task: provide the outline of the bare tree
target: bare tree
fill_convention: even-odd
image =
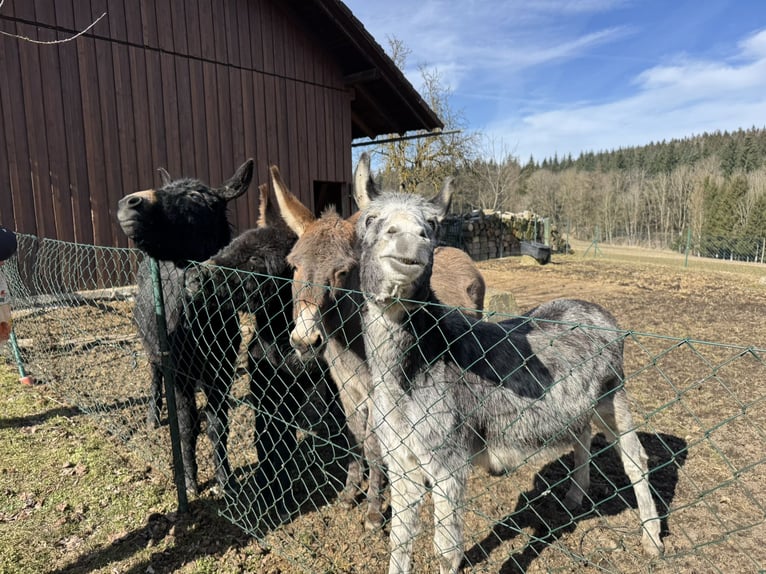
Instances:
[[[425,188],[428,193],[438,190],[447,176],[452,175],[464,165],[474,146],[475,135],[460,131],[460,133],[446,134],[442,136],[403,140],[382,144],[373,148],[373,152],[379,154],[382,160],[380,176],[387,187],[402,187],[409,192]],[[438,70],[422,65],[418,66],[422,97],[445,124],[445,131],[464,130],[466,123],[462,114],[451,107],[450,100],[451,92]],[[400,69],[404,69],[411,52],[401,40],[394,37],[388,37],[389,54]],[[414,133],[428,135],[427,130]]]
[[[522,173],[522,169],[516,156],[509,151],[502,140],[498,142],[494,137],[484,136],[479,139],[481,143],[477,150],[479,157],[470,162],[467,167],[467,177],[470,181],[468,186],[476,206],[482,209],[507,211],[520,209],[517,199]]]

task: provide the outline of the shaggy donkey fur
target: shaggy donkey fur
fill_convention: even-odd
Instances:
[[[211,188],[196,179],[172,180],[166,171],[161,170],[163,185],[159,189],[136,192],[122,198],[118,204],[118,220],[125,234],[149,256],[159,260],[172,362],[176,377],[175,393],[186,487],[192,493],[198,493],[196,445],[200,424],[195,398],[195,388],[201,388],[207,399],[208,435],[213,445],[217,483],[226,488],[231,476],[227,453],[228,419],[228,394],[232,383],[240,338],[238,317],[232,307],[214,300],[206,301],[190,296],[184,289],[186,270],[190,261],[203,261],[231,241],[231,231],[227,218],[227,203],[246,192],[252,177],[253,161],[248,159],[231,178],[219,188]],[[162,391],[161,355],[156,324],[153,290],[148,265],[146,261],[139,271],[137,296],[134,315],[152,369],[152,379],[148,419],[153,426],[159,426]]]
[[[284,185],[277,170],[272,167],[272,179],[281,214],[299,238],[287,259],[295,270],[293,288],[295,327],[290,336],[291,343],[304,357],[320,353],[326,360],[344,408],[349,429],[355,441],[354,448],[355,454],[349,462],[346,485],[339,497],[344,506],[352,506],[360,489],[363,477],[362,450],[369,467],[365,526],[369,531],[383,524],[382,503],[383,471],[379,444],[371,428],[370,405],[371,377],[365,362],[360,313],[363,302],[358,293],[348,292],[359,288],[358,263],[354,249],[356,215],[344,221],[335,211],[327,211],[318,220]],[[453,248],[444,248],[437,251],[434,275],[431,282],[440,300],[448,304],[475,309],[483,308],[484,281],[476,266],[466,254]],[[355,171],[355,196],[358,204],[364,207],[377,192],[369,172],[369,159],[364,153]]]
[[[478,322],[437,306],[429,285],[437,223],[450,201],[450,183],[431,203],[418,196],[392,193],[382,196],[362,211],[356,228],[360,243],[361,289],[368,294],[363,318],[365,347],[374,384],[372,400],[375,431],[381,442],[391,485],[390,574],[411,572],[412,541],[417,531],[418,509],[427,489],[433,493],[435,533],[434,542],[442,574],[458,572],[463,555],[463,507],[470,464],[478,464],[495,473],[508,472],[531,456],[550,455],[573,447],[575,466],[565,505],[577,508],[589,486],[590,422],[595,422],[618,447],[626,473],[633,484],[643,528],[643,548],[653,557],[661,553],[660,525],[647,477],[647,458],[634,430],[623,383],[623,338],[612,316],[594,304],[572,300],[555,300],[530,311],[526,317],[497,324]]]

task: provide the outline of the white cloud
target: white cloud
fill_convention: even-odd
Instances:
[[[736,129],[740,127],[763,126],[766,121],[766,30],[745,38],[739,45],[739,50],[732,58],[720,61],[698,60],[686,57],[667,65],[654,66],[640,73],[633,81],[633,93],[619,100],[602,103],[584,103],[536,112],[517,118],[500,117],[485,127],[485,131],[517,148],[521,158],[526,159],[531,154],[540,159],[558,154],[560,158],[570,153],[575,157],[582,151],[611,149],[688,136],[706,131]]]
[[[394,36],[403,41],[411,53],[404,72],[416,88],[419,84],[419,66],[437,69],[450,87],[456,90],[481,75],[516,73],[531,66],[574,58],[595,46],[611,42],[632,32],[625,26],[614,26],[580,33],[561,24],[569,14],[584,14],[611,10],[624,4],[625,0],[500,0],[473,0],[456,5],[444,0],[427,0],[417,3],[400,0],[388,0],[385,11],[376,3],[346,0],[347,4],[384,48],[388,48],[388,38]]]

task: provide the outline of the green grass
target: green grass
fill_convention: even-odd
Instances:
[[[166,473],[153,471],[145,461],[104,430],[95,419],[60,401],[52,388],[42,385],[30,387],[20,384],[16,370],[0,360],[0,574],[64,574],[99,573],[156,574],[178,572],[189,574],[280,571],[263,567],[264,550],[242,531],[219,516],[216,501],[203,497],[192,500],[188,514],[178,516],[175,486]]]
[[[49,572],[111,544],[144,526],[149,514],[170,512],[175,508],[174,490],[121,448],[92,421],[74,409],[55,400],[45,387],[32,387],[21,385],[15,372],[7,366],[0,365],[0,542],[0,572],[27,573]],[[139,551],[132,556],[129,562],[147,561],[149,556]],[[93,571],[82,563],[82,571]]]

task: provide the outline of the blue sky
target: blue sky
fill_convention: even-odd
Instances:
[[[344,0],[384,49],[392,35],[402,40],[411,51],[405,74],[419,88],[418,64],[436,70],[452,92],[451,108],[462,113],[470,129],[485,133],[488,148],[513,154],[525,162],[532,154],[536,159],[637,145],[711,131],[766,126],[766,0],[415,0]]]

